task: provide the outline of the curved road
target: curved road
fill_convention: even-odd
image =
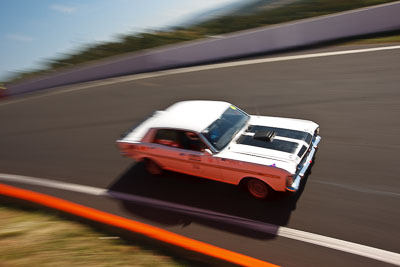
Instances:
[[[77,85],[60,90],[42,92],[0,102],[0,173],[18,174],[92,186],[211,211],[322,235],[394,252],[400,254],[400,208],[400,182],[398,170],[398,155],[400,151],[400,49],[270,62],[163,75],[151,77],[115,79],[113,83],[103,85],[99,82],[87,88],[81,88]],[[146,174],[141,165],[121,157],[114,144],[119,135],[153,110],[162,109],[175,102],[188,99],[207,99],[228,101],[253,114],[301,118],[312,120],[320,124],[322,139],[315,163],[303,189],[298,195],[287,197],[279,194],[269,202],[256,201],[234,187],[174,173],[168,173],[161,177],[152,177]],[[172,212],[116,199],[102,198],[43,187],[18,184],[19,186],[54,195],[83,204],[161,227],[170,231],[273,263],[286,266],[384,266],[388,264],[368,258],[267,233],[259,229]],[[351,49],[355,47],[335,47],[306,53]]]

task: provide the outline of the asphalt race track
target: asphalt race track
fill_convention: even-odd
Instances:
[[[400,175],[398,170],[400,146],[400,49],[394,50],[301,59],[206,70],[121,82],[51,95],[42,92],[32,96],[23,96],[0,102],[0,173],[18,174],[92,186],[188,206],[322,235],[394,252],[400,254]],[[114,142],[122,133],[154,110],[164,108],[175,102],[190,99],[226,100],[253,114],[310,119],[320,124],[322,138],[313,167],[300,192],[293,196],[278,194],[271,201],[261,202],[253,199],[244,192],[232,186],[174,173],[167,173],[159,178],[145,174],[144,167],[120,156]],[[344,252],[266,233],[261,230],[178,213],[115,199],[102,198],[36,186],[18,185],[157,226],[198,240],[283,266],[385,266],[389,264]],[[355,47],[333,47],[324,50],[352,49]]]

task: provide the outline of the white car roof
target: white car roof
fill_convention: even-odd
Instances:
[[[231,104],[227,102],[219,101],[194,100],[192,101],[186,101],[178,102],[167,108],[166,110],[157,112],[153,117],[151,128],[173,128],[190,130],[197,132],[201,132],[209,126],[213,122],[218,119],[221,115]]]

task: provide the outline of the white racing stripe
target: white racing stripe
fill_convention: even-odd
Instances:
[[[359,244],[325,236],[289,228],[280,226],[251,220],[234,216],[206,210],[168,202],[114,191],[90,186],[74,184],[46,179],[24,176],[0,173],[0,181],[19,183],[53,188],[88,194],[92,195],[109,197],[134,202],[140,204],[177,212],[196,217],[209,219],[258,231],[304,242],[329,248],[361,256],[388,263],[400,266],[400,254],[393,252]]]
[[[205,65],[160,71],[140,74],[136,74],[125,76],[94,81],[71,85],[62,86],[54,92],[53,88],[44,90],[38,96],[33,91],[33,95],[15,100],[4,100],[0,105],[1,106],[25,101],[38,98],[55,95],[87,89],[95,87],[130,81],[152,78],[163,76],[194,72],[208,70],[239,66],[266,63],[313,58],[332,56],[352,54],[373,52],[389,50],[400,49],[400,45],[395,46],[388,46],[371,48],[347,50],[326,52],[277,57],[256,59],[245,60],[230,62]]]

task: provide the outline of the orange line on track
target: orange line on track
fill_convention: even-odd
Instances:
[[[0,194],[15,198],[21,199],[36,203],[88,219],[127,230],[147,236],[151,238],[177,246],[200,253],[240,265],[247,266],[263,266],[267,267],[278,266],[273,264],[231,251],[173,233],[153,226],[101,211],[44,194],[22,189],[0,183]]]

